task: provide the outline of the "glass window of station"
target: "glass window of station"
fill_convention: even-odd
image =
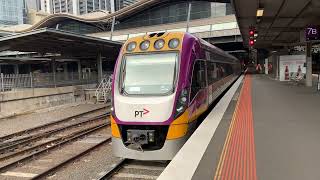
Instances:
[[[174,3],[166,3],[155,7],[150,9],[145,10],[122,21],[114,27],[118,30],[123,29],[132,28],[144,26],[148,26],[162,24],[172,23],[184,21],[187,21],[188,11],[188,2],[182,2]],[[191,20],[207,18],[217,17],[229,15],[233,13],[232,7],[230,3],[219,3],[200,1],[192,1],[191,4],[191,9],[190,18]]]
[[[55,29],[58,24],[58,29],[61,30],[68,31],[81,34],[86,34],[100,32],[103,30],[99,28],[98,27],[88,23],[78,23],[80,22],[73,20],[69,19],[64,21],[63,21],[59,23],[49,27]]]

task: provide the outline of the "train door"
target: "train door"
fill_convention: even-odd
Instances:
[[[214,83],[216,79],[216,72],[215,63],[208,61],[207,62],[207,76],[208,86],[208,90],[209,98],[208,96],[209,102],[207,103],[211,104],[213,102],[214,98]]]

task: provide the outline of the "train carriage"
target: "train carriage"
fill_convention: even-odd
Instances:
[[[112,143],[113,152],[115,156],[133,159],[148,160],[168,160],[172,159],[196,128],[198,123],[198,117],[205,112],[213,101],[237,78],[241,71],[239,60],[201,39],[187,33],[179,32],[169,32],[165,33],[155,33],[131,38],[123,45],[115,66],[112,88],[112,111],[111,115]]]

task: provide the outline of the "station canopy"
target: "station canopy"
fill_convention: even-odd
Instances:
[[[13,35],[7,36],[0,38],[0,51],[15,51],[28,52],[47,53],[60,54],[61,57],[70,58],[94,58],[101,53],[101,56],[106,57],[110,59],[115,59],[119,53],[122,43],[120,42],[114,41],[83,35],[68,32],[59,30],[43,28],[44,29],[40,29]]]
[[[249,30],[250,26],[256,29],[258,36],[256,37],[255,48],[278,49],[282,48],[286,46],[305,45],[305,40],[303,39],[305,35],[305,31],[308,26],[320,26],[319,16],[320,17],[320,0],[258,0],[260,1],[252,0],[233,0],[233,4],[235,8],[235,12],[241,33],[245,44],[248,45],[249,39]],[[260,10],[259,14],[256,13]]]

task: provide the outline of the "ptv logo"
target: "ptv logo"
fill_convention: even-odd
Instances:
[[[149,113],[150,111],[144,108],[142,108],[144,109],[139,111],[139,110],[134,111],[135,115],[135,117],[143,117],[143,115],[145,115]]]

